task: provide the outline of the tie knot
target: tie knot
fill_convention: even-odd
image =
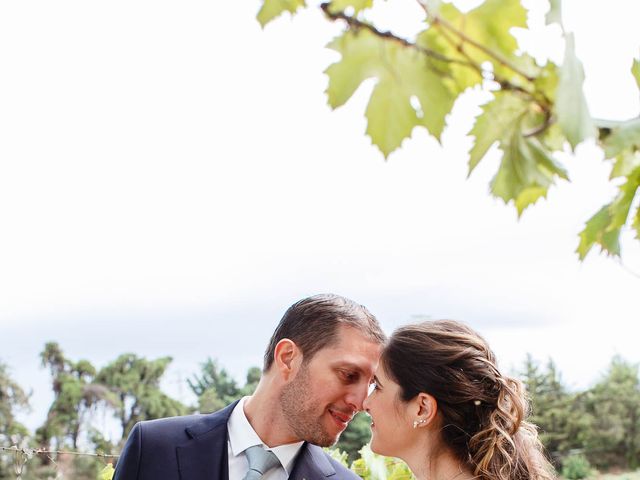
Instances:
[[[269,470],[279,465],[280,463],[278,459],[274,453],[266,450],[260,445],[256,445],[248,448],[245,451],[249,465],[249,473],[246,478],[259,478]],[[259,475],[252,474],[252,471],[257,473]]]

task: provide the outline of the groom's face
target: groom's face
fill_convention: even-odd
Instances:
[[[368,393],[368,387],[376,370],[382,346],[372,341],[354,328],[342,326],[339,329],[339,341],[335,344],[318,351],[310,360],[304,361],[293,380],[284,388],[281,398],[282,408],[289,426],[297,438],[322,446],[329,446],[334,444],[357,411],[362,410],[362,404]]]

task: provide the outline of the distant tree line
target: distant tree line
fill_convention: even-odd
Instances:
[[[29,408],[29,394],[12,379],[7,365],[0,363],[0,446],[20,445],[50,450],[77,449],[117,454],[132,427],[138,421],[197,412],[206,413],[215,411],[254,391],[260,379],[261,370],[256,367],[249,368],[242,386],[214,359],[209,358],[200,365],[199,371],[186,381],[197,400],[196,405],[186,405],[170,397],[161,390],[160,383],[172,359],[167,357],[150,360],[131,353],[122,354],[99,370],[86,360],[75,361],[67,357],[56,342],[46,344],[40,356],[41,363],[50,373],[53,399],[44,422],[33,434],[16,420],[16,413]],[[630,363],[618,356],[614,357],[605,372],[592,387],[581,391],[571,391],[563,382],[555,363],[551,360],[542,366],[528,355],[519,375],[526,386],[531,400],[531,419],[539,428],[542,440],[552,461],[558,468],[567,459],[579,454],[599,469],[634,469],[640,467],[640,382],[638,365]],[[370,440],[369,418],[361,412],[354,418],[336,446],[346,453],[349,461],[357,460],[359,450]],[[95,479],[97,471],[103,466],[99,460],[80,459],[75,461],[74,479]],[[96,419],[106,416],[115,418],[120,428],[120,439],[110,439],[96,427]],[[44,457],[33,461],[22,479],[39,478],[48,469],[55,470],[51,459]],[[0,478],[12,478],[12,460],[9,454],[0,452]]]
[[[640,385],[638,364],[629,363],[619,356],[615,356],[604,373],[591,388],[573,392],[567,389],[552,359],[542,368],[528,354],[521,376],[530,395],[532,407],[532,421],[538,425],[542,441],[556,465],[571,454],[579,453],[585,456],[592,465],[604,470],[613,468],[634,469],[640,467]]]

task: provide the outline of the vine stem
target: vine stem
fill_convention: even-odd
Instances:
[[[463,42],[471,45],[494,59],[499,63],[515,72],[530,82],[536,80],[522,71],[498,53],[477,42],[455,27],[449,22],[441,17],[430,12],[428,6],[419,0],[418,1],[419,5],[423,8],[428,17],[433,17],[433,24],[439,24],[447,29],[460,38]]]
[[[472,68],[476,68],[475,64],[461,60],[448,57],[438,52],[420,46],[394,34],[388,31],[384,32],[370,24],[357,19],[357,18],[347,15],[342,11],[331,11],[329,2],[321,3],[320,7],[328,18],[332,20],[343,20],[351,27],[357,29],[365,29],[371,32],[378,37],[384,38],[398,42],[406,47],[412,48],[422,53],[427,56],[443,62],[463,65]]]
[[[25,455],[48,455],[52,454],[59,455],[92,456],[94,457],[109,458],[118,458],[119,455],[106,454],[98,453],[90,453],[70,451],[50,450],[40,449],[36,449],[20,448],[16,446],[10,447],[0,447],[0,450],[12,452],[17,453],[21,453]]]

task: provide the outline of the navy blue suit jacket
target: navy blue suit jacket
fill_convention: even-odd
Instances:
[[[176,417],[147,421],[136,424],[130,434],[116,466],[114,480],[228,480],[228,455],[227,446],[228,438],[227,423],[230,415],[237,402],[213,414]],[[325,454],[321,448],[304,442],[297,456],[289,480],[360,480],[358,476]]]

